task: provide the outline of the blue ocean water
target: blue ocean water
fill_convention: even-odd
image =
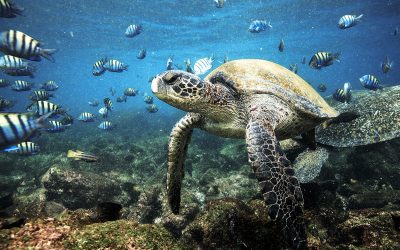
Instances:
[[[21,0],[15,2],[25,8],[24,15],[12,19],[0,19],[0,30],[16,29],[26,33],[42,42],[45,48],[54,48],[59,49],[55,55],[56,63],[52,63],[45,60],[36,64],[38,70],[33,80],[37,85],[48,80],[54,80],[60,84],[60,89],[56,93],[57,103],[69,108],[71,114],[75,116],[88,109],[86,102],[95,97],[100,100],[109,95],[109,87],[114,87],[119,95],[127,87],[133,87],[151,94],[148,78],[165,70],[167,57],[172,56],[175,64],[184,65],[183,60],[190,57],[191,61],[214,54],[215,58],[214,68],[218,66],[226,55],[230,60],[244,58],[259,58],[273,61],[287,67],[296,62],[299,67],[299,75],[316,87],[319,83],[325,83],[329,90],[323,95],[328,95],[349,80],[355,89],[361,89],[358,78],[366,74],[375,74],[384,85],[390,86],[400,82],[399,65],[400,52],[399,48],[400,36],[390,35],[400,24],[400,1],[390,0],[374,1],[250,1],[228,0],[223,8],[216,8],[212,0],[176,1],[115,1],[107,0],[99,2],[87,1],[69,1]],[[98,77],[92,76],[91,69],[94,62],[104,56],[117,59],[129,65],[129,70],[122,73],[107,73]],[[312,55],[319,51],[341,52],[340,62],[319,70],[312,69],[307,65]],[[361,22],[354,27],[344,30],[338,29],[337,24],[339,18],[346,14],[365,14]],[[250,22],[256,19],[264,19],[271,22],[273,29],[256,34],[248,32]],[[15,99],[19,102],[14,109],[19,112],[27,103],[25,97],[29,93],[17,93],[7,89],[1,89],[1,95]],[[118,109],[126,109],[132,112],[145,112],[142,97],[129,99],[127,104],[118,105]],[[142,24],[143,33],[133,38],[124,37],[125,28],[131,24]],[[394,68],[387,74],[381,73],[380,64],[387,54],[394,63]],[[172,108],[156,100],[162,114],[176,111]],[[147,48],[147,57],[143,60],[136,59],[136,55],[141,48]],[[277,48],[282,37],[286,46],[284,52],[279,52]],[[18,79],[1,74],[2,78],[13,80]],[[306,56],[306,65],[299,63]]]

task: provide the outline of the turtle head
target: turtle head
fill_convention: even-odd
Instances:
[[[193,74],[184,71],[176,70],[170,70],[157,75],[152,81],[151,88],[153,93],[160,99],[171,105],[183,110],[188,111],[197,111],[197,107],[201,105],[204,93],[206,82],[199,77]]]

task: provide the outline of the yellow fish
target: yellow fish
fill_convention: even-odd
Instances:
[[[84,152],[78,150],[74,151],[73,150],[69,150],[67,153],[67,157],[69,158],[73,158],[75,160],[81,160],[87,162],[96,162],[98,161],[98,157],[92,154]]]

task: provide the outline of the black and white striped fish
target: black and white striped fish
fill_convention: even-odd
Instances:
[[[114,125],[109,121],[104,121],[97,127],[104,130],[109,130],[113,129]]]
[[[24,61],[22,58],[17,57],[9,55],[5,55],[1,57],[0,58],[0,67],[1,69],[18,68],[18,69],[31,67],[33,68],[32,64]]]
[[[36,68],[32,67],[34,68],[7,68],[0,70],[4,73],[11,76],[29,76],[30,78],[34,78],[34,72]]]
[[[0,34],[0,51],[6,54],[35,61],[40,61],[42,56],[43,57],[53,62],[55,61],[52,55],[57,50],[53,49],[44,49],[40,47],[40,42],[22,32],[14,30],[9,30]]]
[[[205,73],[212,68],[213,59],[212,55],[210,58],[203,58],[196,61],[194,65],[194,74],[199,75],[201,75]]]
[[[62,124],[62,122],[53,120],[51,120],[50,122],[49,120],[50,127],[46,129],[46,131],[51,132],[62,132],[64,131],[66,127],[70,126],[70,124],[66,125]]]
[[[132,88],[128,88],[124,90],[124,95],[127,96],[136,96],[136,90]]]
[[[20,7],[15,5],[14,3],[9,0],[0,0],[0,17],[7,18],[12,18],[17,16],[18,15],[22,15],[22,13],[24,9]]]
[[[11,84],[10,83],[9,81],[4,79],[0,79],[0,87],[7,87]]]
[[[51,81],[48,81],[44,83],[41,85],[41,89],[43,89],[47,91],[54,91],[58,89],[59,88],[58,84],[54,81],[50,80]]]
[[[153,97],[152,96],[148,96],[148,95],[144,97],[144,102],[148,104],[153,104]]]
[[[113,104],[110,98],[105,98],[103,101],[106,108],[111,111],[112,109]]]
[[[38,102],[33,102],[29,107],[28,105],[27,111],[32,112],[33,112],[37,115],[41,116],[49,113],[58,114],[64,114],[65,112],[59,105],[46,101],[36,101]]]
[[[334,61],[338,61],[339,63],[339,59],[340,53],[336,53],[334,54],[330,52],[317,52],[317,53],[313,55],[309,63],[309,66],[314,69],[321,69],[322,67],[326,67],[332,65]]]
[[[28,97],[33,101],[42,101],[47,100],[54,95],[44,90],[36,90],[32,92],[32,94]]]
[[[48,126],[46,119],[53,113],[49,113],[36,119],[31,115],[27,114],[15,113],[0,113],[0,150],[8,146],[13,145],[25,140],[32,135],[37,130],[44,127]]]
[[[82,112],[78,118],[78,120],[85,122],[89,122],[94,121],[95,115],[91,113],[87,112],[83,112],[83,114]]]
[[[99,76],[103,74],[104,73],[106,69],[105,70],[104,65],[107,61],[107,58],[101,58],[101,59],[95,62],[93,66],[92,74],[95,76]]]
[[[16,80],[18,81],[15,81],[11,88],[16,91],[25,91],[30,90],[33,86],[33,84],[26,81],[20,80]]]
[[[129,25],[126,30],[125,35],[126,37],[130,37],[130,38],[134,37],[138,35],[142,32],[142,27],[141,25],[137,25],[133,24],[134,25]]]
[[[7,109],[8,109],[14,106],[14,102],[9,100],[5,98],[0,96],[0,111]]]
[[[127,101],[127,97],[128,96],[125,95],[117,97],[116,101],[120,103],[125,102]]]
[[[363,18],[363,14],[362,14],[358,16],[354,15],[345,15],[341,17],[338,23],[339,28],[342,29],[346,29],[355,26],[359,21],[360,23],[362,16]]]
[[[367,74],[369,75],[365,75],[360,78],[359,79],[361,84],[364,88],[376,91],[378,89],[382,89],[382,87],[379,82],[377,78],[373,75]]]
[[[126,65],[123,63],[119,61],[114,59],[110,59],[103,65],[104,69],[105,69],[112,72],[121,72],[128,69],[128,65]]]
[[[22,142],[16,145],[5,149],[4,151],[9,153],[13,153],[21,155],[33,155],[38,153],[39,151],[39,146],[36,145],[36,143],[28,141],[26,142]]]

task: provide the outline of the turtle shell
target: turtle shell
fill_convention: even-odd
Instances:
[[[400,137],[400,86],[384,88],[382,91],[365,91],[353,92],[353,101],[348,104],[340,103],[332,101],[335,108],[340,112],[355,111],[359,113],[360,117],[348,123],[342,123],[334,124],[325,129],[321,127],[317,127],[316,140],[320,143],[337,147],[348,147],[372,144],[389,140]]]
[[[318,112],[314,112],[314,109],[310,109],[308,104],[300,107],[309,113],[314,113],[319,116],[321,111],[325,117],[335,117],[339,114],[313,89],[313,87],[300,77],[289,70],[275,63],[268,61],[256,59],[241,59],[227,62],[223,64],[210,73],[205,79],[212,82],[222,74],[229,79],[229,84],[238,94],[246,94],[259,93],[274,94],[288,103],[292,102],[293,95],[281,94],[284,92],[289,92],[302,99],[318,107]]]

